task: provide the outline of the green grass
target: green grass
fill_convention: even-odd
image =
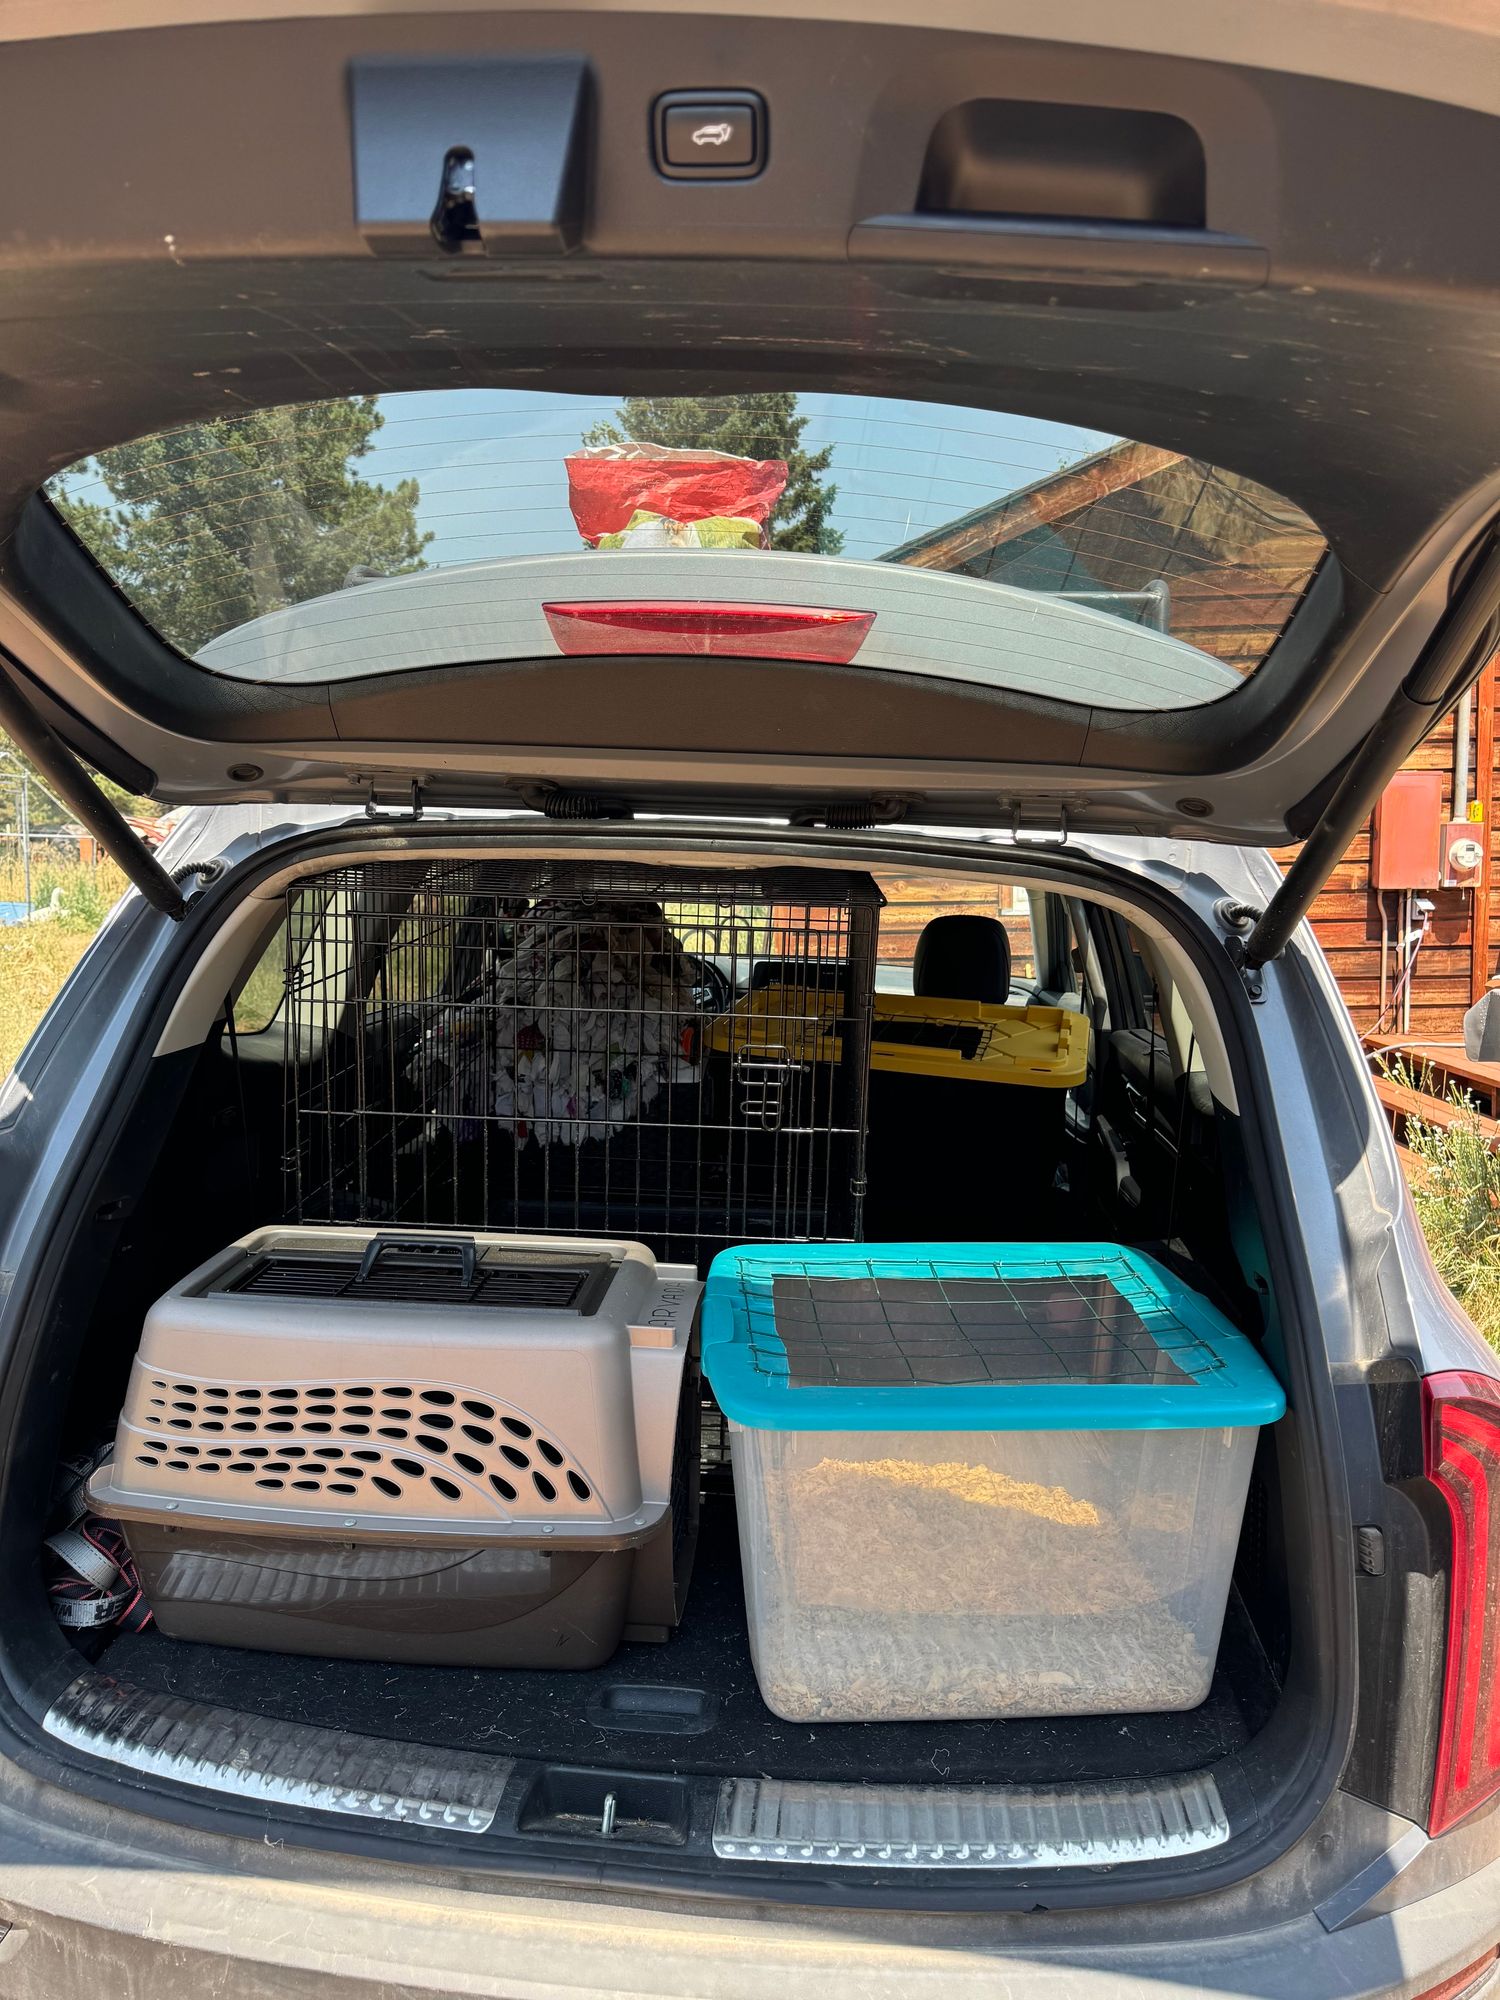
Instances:
[[[1484,1336],[1500,1349],[1500,1158],[1491,1149],[1483,1120],[1474,1101],[1454,1085],[1446,1100],[1457,1115],[1443,1127],[1414,1117],[1406,1119],[1405,1143],[1412,1162],[1409,1179],[1413,1201],[1439,1273]],[[1386,1067],[1393,1081],[1407,1088],[1424,1089],[1424,1074],[1399,1061]]]

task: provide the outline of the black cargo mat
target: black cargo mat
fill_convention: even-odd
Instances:
[[[705,1500],[697,1566],[683,1627],[667,1645],[625,1645],[604,1667],[580,1672],[474,1670],[311,1659],[174,1641],[153,1630],[115,1639],[99,1664],[147,1689],[288,1720],[529,1759],[710,1775],[744,1774],[869,1782],[1104,1781],[1175,1774],[1202,1768],[1243,1747],[1267,1717],[1276,1695],[1264,1656],[1236,1597],[1232,1598],[1218,1667],[1207,1702],[1192,1713],[970,1723],[791,1724],[774,1716],[759,1698],[750,1658],[731,1501],[716,1497]],[[663,1696],[676,1727],[642,1729],[637,1689],[696,1690],[712,1698],[709,1726],[690,1698]]]

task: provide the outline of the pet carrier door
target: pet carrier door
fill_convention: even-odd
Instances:
[[[715,876],[591,863],[442,862],[365,865],[295,886],[287,915],[286,1213],[295,1222],[377,1222],[628,1235],[666,1255],[704,1260],[725,1243],[756,1240],[852,1240],[861,1234],[871,1010],[880,893],[868,876],[795,869]]]

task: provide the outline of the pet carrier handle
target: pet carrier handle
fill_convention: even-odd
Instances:
[[[361,1261],[358,1277],[361,1282],[371,1277],[384,1256],[391,1254],[411,1256],[426,1264],[453,1259],[459,1260],[463,1284],[472,1286],[476,1274],[477,1248],[473,1237],[439,1238],[381,1232],[375,1235],[368,1244]]]

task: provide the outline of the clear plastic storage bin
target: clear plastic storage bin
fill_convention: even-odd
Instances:
[[[1209,1693],[1258,1428],[1283,1414],[1284,1393],[1254,1350],[1215,1310],[1143,1255],[1111,1245],[1044,1245],[760,1246],[723,1253],[711,1267],[704,1310],[704,1365],[730,1425],[748,1615],[757,1676],[767,1705],[789,1721],[959,1719],[1191,1709]]]

